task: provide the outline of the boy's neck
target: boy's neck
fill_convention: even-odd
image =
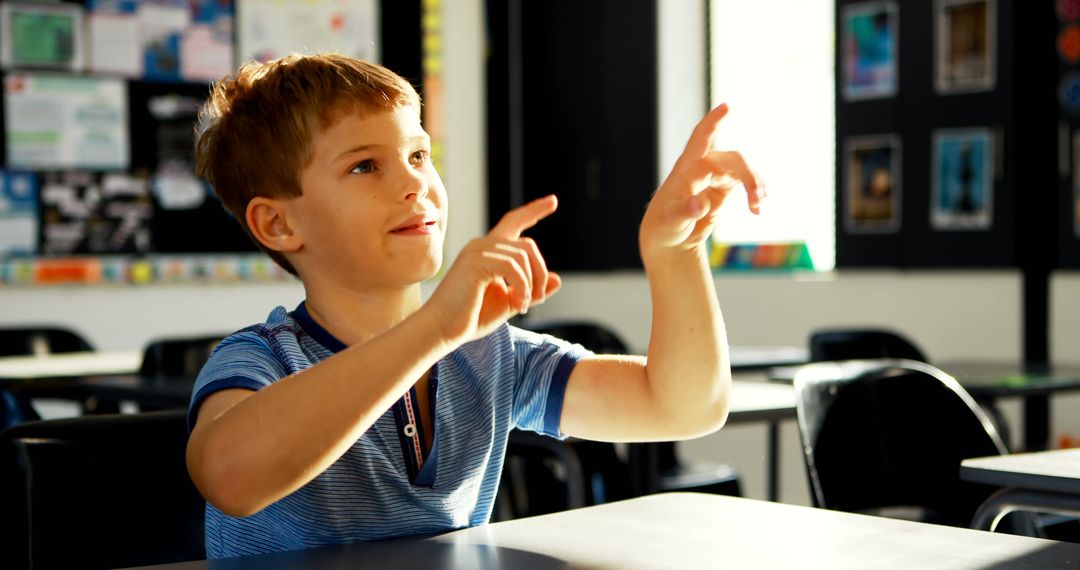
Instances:
[[[363,342],[391,328],[420,308],[422,302],[420,286],[418,284],[406,288],[362,293],[322,290],[305,287],[306,293],[305,306],[312,319],[340,341],[349,346]]]

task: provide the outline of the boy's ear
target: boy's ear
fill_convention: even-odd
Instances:
[[[246,221],[251,234],[265,247],[273,251],[290,252],[298,250],[302,244],[302,239],[296,228],[290,224],[289,215],[289,210],[283,201],[258,195],[250,201],[246,210]]]

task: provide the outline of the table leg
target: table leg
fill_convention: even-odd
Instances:
[[[766,467],[767,473],[767,491],[766,498],[770,501],[777,501],[779,496],[779,422],[775,421],[769,421],[767,431],[767,455],[766,459],[767,463]]]
[[[634,497],[652,494],[657,491],[658,469],[658,452],[656,443],[638,443],[630,444],[628,448],[628,457],[630,466],[631,484],[631,493]]]
[[[1024,414],[1024,451],[1038,451],[1048,449],[1050,445],[1050,414],[1049,397],[1045,395],[1029,395],[1024,398],[1023,410]]]

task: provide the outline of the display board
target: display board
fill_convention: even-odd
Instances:
[[[88,0],[49,3],[9,2],[0,3],[0,78],[3,84],[0,119],[0,285],[33,285],[57,283],[146,283],[158,281],[281,279],[288,276],[259,251],[222,206],[207,183],[194,175],[194,123],[212,82],[232,72],[240,62],[268,59],[294,52],[334,51],[383,63],[422,88],[421,1],[395,2],[388,0],[308,0],[298,3],[263,0]]]
[[[837,52],[836,61],[837,267],[1050,267],[1056,263],[1058,219],[1051,195],[1065,169],[1052,149],[1069,135],[1059,136],[1054,68],[1060,64],[1054,51],[1055,27],[1076,26],[1075,19],[1060,22],[1053,12],[1070,2],[1047,0],[1028,4],[1012,0],[837,1],[836,7]],[[1071,220],[1077,211],[1070,197],[1064,218]],[[1080,58],[1080,28],[1075,49]]]

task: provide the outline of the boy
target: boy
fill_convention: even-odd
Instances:
[[[536,244],[520,234],[556,210],[553,195],[511,210],[488,235],[464,247],[426,304],[418,284],[440,270],[448,196],[428,158],[430,140],[419,123],[420,100],[409,83],[384,68],[337,55],[314,55],[247,65],[215,86],[201,117],[197,147],[197,172],[209,180],[225,205],[266,252],[303,282],[306,300],[291,313],[279,306],[264,323],[237,332],[220,343],[197,380],[190,409],[192,429],[187,456],[191,477],[207,500],[206,541],[209,558],[295,549],[440,531],[486,523],[490,514],[511,426],[555,436],[617,441],[667,440],[699,436],[717,430],[726,419],[730,378],[725,335],[704,248],[717,209],[734,186],[745,185],[755,213],[764,190],[737,153],[711,151],[710,138],[727,108],[715,108],[696,129],[682,157],[653,198],[641,225],[639,246],[652,290],[653,324],[648,356],[595,356],[576,345],[509,327],[505,321],[558,291],[561,279],[547,268]]]

